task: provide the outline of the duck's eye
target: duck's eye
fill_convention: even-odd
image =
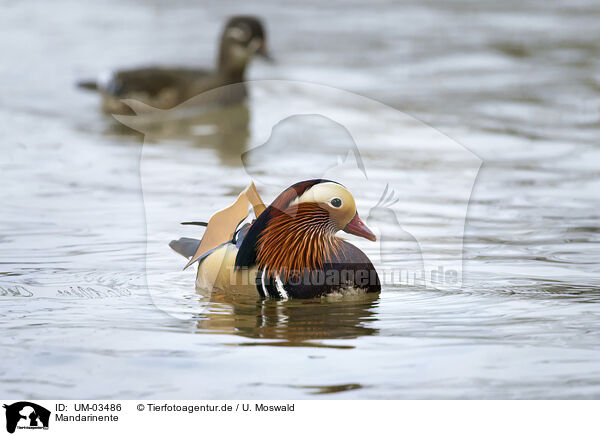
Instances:
[[[342,203],[342,200],[339,198],[336,197],[330,200],[330,204],[334,207],[337,208],[341,207]]]

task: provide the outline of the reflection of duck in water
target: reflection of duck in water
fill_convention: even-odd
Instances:
[[[236,103],[244,100],[247,94],[244,83],[246,67],[255,55],[269,56],[266,50],[266,36],[264,28],[260,20],[250,16],[238,16],[230,19],[225,26],[221,37],[219,57],[216,71],[208,71],[203,69],[183,68],[151,67],[119,71],[112,74],[105,80],[79,83],[79,87],[99,91],[103,99],[102,106],[103,112],[117,114],[131,114],[130,108],[119,100],[124,99],[131,99],[140,101],[152,107],[163,109],[171,108],[193,97],[210,90],[220,88],[220,92],[213,94],[213,103],[224,104]]]
[[[281,340],[266,343],[273,346],[310,346],[327,347],[323,343],[307,342],[328,339],[346,339],[377,334],[378,330],[371,325],[375,317],[375,309],[378,303],[378,294],[369,294],[338,299],[327,299],[292,301],[287,302],[268,300],[257,303],[255,298],[233,298],[223,293],[214,293],[206,311],[198,315],[197,328],[213,333],[236,334],[245,337],[256,339]],[[331,347],[345,347],[338,344]]]
[[[202,241],[183,238],[170,244],[175,251],[191,259],[187,266],[199,261],[196,285],[199,289],[210,290],[214,288],[230,292],[261,296],[269,298],[311,298],[334,293],[353,293],[380,292],[380,285],[377,273],[367,256],[357,247],[334,235],[341,230],[374,241],[376,237],[359,218],[352,194],[340,184],[329,180],[315,179],[297,183],[283,191],[267,209],[264,205],[253,185],[243,192],[232,206],[216,213],[209,221]],[[238,229],[240,223],[247,218],[249,204],[253,204],[257,219],[251,224]]]
[[[143,134],[143,142],[148,143],[167,143],[171,141],[188,145],[197,148],[207,148],[215,150],[224,165],[233,166],[241,166],[240,155],[246,148],[250,135],[249,125],[250,115],[247,104],[243,102],[239,104],[216,107],[211,110],[196,112],[191,116],[187,113],[185,117],[171,116],[171,111],[176,112],[178,108],[164,111],[159,109],[146,108],[139,116],[116,116],[121,124],[111,123],[107,133],[132,135],[132,129]],[[137,109],[140,104],[132,104],[132,109]]]
[[[398,202],[394,191],[389,189],[387,184],[378,202],[370,211],[367,220],[370,223],[376,222],[381,231],[380,234],[380,251],[381,261],[388,266],[392,265],[400,271],[404,271],[408,273],[408,279],[412,282],[413,279],[422,280],[422,275],[424,272],[424,265],[421,248],[416,238],[410,233],[403,229],[398,220],[396,212],[391,207]]]

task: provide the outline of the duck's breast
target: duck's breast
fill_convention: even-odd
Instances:
[[[342,241],[342,248],[339,255],[331,262],[323,265],[321,269],[310,271],[305,271],[300,275],[293,275],[286,279],[278,276],[270,278],[262,271],[258,271],[257,286],[259,293],[265,296],[277,298],[313,298],[334,293],[350,294],[373,292],[380,292],[381,288],[379,278],[376,270],[369,258],[359,249],[346,241]]]

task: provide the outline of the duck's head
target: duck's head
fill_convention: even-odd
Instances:
[[[267,50],[266,41],[266,33],[263,25],[260,19],[252,16],[236,16],[229,19],[225,26],[221,38],[219,60],[219,70],[224,73],[236,76],[239,75],[240,80],[246,67],[252,58],[257,55],[270,60],[270,56]]]
[[[340,253],[343,241],[335,236],[337,232],[342,231],[374,241],[376,237],[360,218],[357,212],[355,200],[350,192],[339,183],[322,179],[315,179],[296,183],[281,193],[265,211],[256,220],[239,250],[236,262],[238,266],[257,264],[262,268],[280,271],[284,270],[293,271],[315,268],[336,258]]]
[[[341,230],[347,233],[360,236],[375,242],[376,237],[360,218],[357,211],[354,197],[342,184],[327,180],[322,180],[306,189],[287,204],[281,204],[283,211],[291,215],[302,209],[312,209],[314,217],[312,217],[314,225],[324,226],[332,235]],[[308,186],[312,181],[307,181],[291,186],[287,191]],[[273,204],[277,207],[277,199]]]

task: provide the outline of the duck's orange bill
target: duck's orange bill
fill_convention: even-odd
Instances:
[[[343,230],[347,233],[363,237],[372,241],[376,241],[376,236],[364,223],[360,218],[357,212],[353,218],[346,226]]]

